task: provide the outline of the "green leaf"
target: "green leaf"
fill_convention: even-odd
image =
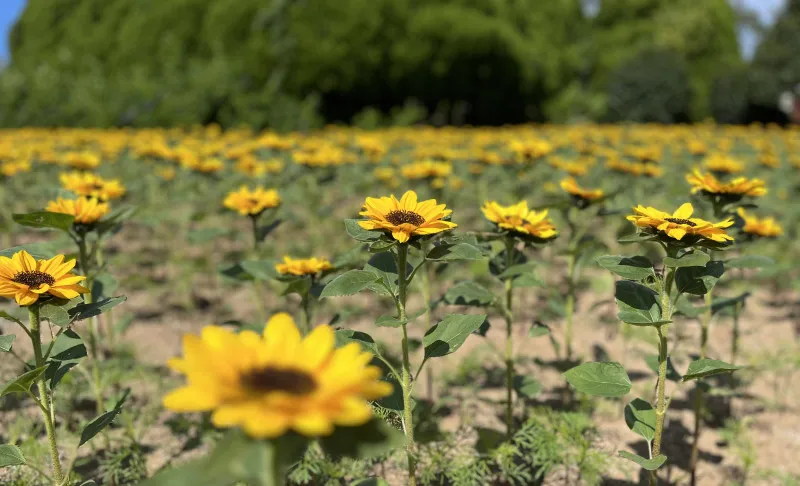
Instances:
[[[444,299],[448,304],[455,305],[482,306],[490,305],[494,299],[494,295],[487,289],[478,283],[471,281],[465,281],[457,284],[450,288],[445,294]]]
[[[16,445],[10,444],[2,444],[0,447],[0,468],[12,466],[24,465],[27,464],[26,460],[21,450]]]
[[[280,276],[275,267],[276,263],[274,260],[247,260],[239,263],[241,269],[254,279],[259,280],[269,280],[277,278]]]
[[[639,465],[644,469],[649,471],[653,471],[658,469],[666,462],[667,458],[664,454],[660,454],[652,459],[647,459],[636,454],[626,451],[619,451],[619,456],[634,462]]]
[[[72,300],[58,299],[50,299],[40,306],[40,319],[46,319],[52,324],[59,327],[68,327],[74,320],[71,316],[69,311],[82,303],[82,298],[78,297]]]
[[[191,244],[201,244],[230,234],[232,230],[223,228],[203,228],[190,231],[187,235],[187,242]]]
[[[519,288],[540,287],[544,286],[544,282],[534,273],[526,273],[513,278],[512,281],[512,288]]]
[[[355,480],[351,482],[351,486],[389,486],[389,483],[385,480],[381,478],[373,477],[363,478]]]
[[[681,376],[674,367],[670,357],[667,357],[667,372],[666,376],[668,380],[677,382],[681,380]],[[659,366],[658,355],[654,354],[646,355],[644,358],[647,367],[657,375]]]
[[[520,375],[515,375],[513,382],[513,388],[519,395],[528,398],[533,398],[540,394],[543,389],[543,385],[533,377]]]
[[[5,395],[20,393],[24,394],[28,392],[37,378],[44,373],[48,366],[47,364],[29,371],[17,377],[3,386],[0,390],[0,397],[7,396]]]
[[[54,243],[48,242],[37,242],[24,245],[21,245],[5,249],[0,251],[0,256],[4,256],[10,258],[16,253],[23,250],[27,251],[32,256],[36,259],[51,259],[57,252],[58,248]]]
[[[345,329],[339,329],[334,332],[335,338],[335,346],[338,348],[353,342],[357,343],[366,351],[372,352],[374,354],[378,353],[377,345],[372,337],[368,334],[360,331]]]
[[[23,214],[13,214],[13,220],[17,223],[27,227],[56,229],[68,232],[71,228],[74,221],[74,216],[65,214],[42,211]]]
[[[70,329],[65,331],[58,336],[51,349],[49,359],[57,361],[63,361],[76,360],[87,356],[87,350],[80,336],[75,331]]]
[[[426,256],[427,260],[440,261],[451,261],[480,260],[485,258],[485,254],[478,247],[463,242],[452,244],[441,244],[433,247]]]
[[[532,338],[543,336],[551,334],[550,328],[546,325],[538,321],[536,321],[529,330],[528,336]]]
[[[237,281],[251,281],[255,278],[247,271],[246,271],[242,265],[242,261],[234,264],[227,266],[219,268],[219,273],[228,278],[233,279]]]
[[[508,438],[506,434],[495,429],[481,427],[477,427],[475,430],[477,434],[477,440],[475,446],[475,450],[480,454],[488,454],[496,449],[500,445],[505,442]]]
[[[13,322],[14,322],[22,326],[24,326],[24,324],[18,319],[4,311],[0,311],[0,318]]]
[[[519,277],[520,276],[535,272],[536,268],[536,264],[532,262],[513,265],[506,269],[504,271],[497,275],[497,278],[503,280],[509,278]]]
[[[112,308],[126,301],[128,297],[124,296],[118,296],[116,297],[108,298],[88,304],[79,304],[68,311],[72,321],[80,321],[103,314]]]
[[[676,269],[675,278],[676,286],[679,292],[697,295],[704,295],[712,289],[723,274],[725,269],[722,261],[710,261],[705,266],[699,267],[684,267]]]
[[[441,357],[457,351],[467,338],[471,334],[479,330],[481,326],[486,319],[486,315],[471,315],[453,314],[447,316],[428,330],[423,337],[424,353],[425,358]]]
[[[377,282],[380,278],[375,274],[369,271],[363,270],[351,270],[338,276],[325,286],[319,298],[343,296],[353,295],[365,289],[371,284]]]
[[[684,382],[692,380],[699,379],[714,375],[732,372],[742,368],[719,360],[709,359],[701,359],[691,362],[686,373],[683,377]]]
[[[320,439],[320,445],[325,452],[335,458],[347,457],[360,460],[367,460],[391,451],[400,447],[405,443],[405,437],[400,431],[392,427],[382,419],[374,418],[365,424],[357,427],[337,427],[332,435]]]
[[[612,362],[588,362],[573,368],[564,373],[567,382],[579,391],[593,396],[610,397],[620,397],[625,395],[630,391],[632,384],[625,370],[620,363]]]
[[[263,241],[274,231],[282,224],[282,220],[277,219],[265,225],[259,225],[256,230],[256,237],[259,242]]]
[[[372,242],[378,240],[382,235],[382,231],[372,231],[363,229],[358,223],[359,220],[351,219],[345,219],[344,222],[346,231],[354,240],[365,242]]]
[[[12,344],[16,337],[16,336],[12,334],[10,335],[0,335],[0,352],[10,352],[12,348]]]
[[[99,416],[90,422],[82,431],[79,446],[83,445],[94,437],[104,429],[110,425],[121,412],[122,408],[130,393],[130,389],[126,389],[124,392],[122,397],[118,400],[113,409]]]
[[[618,309],[618,318],[626,323],[634,325],[656,325],[661,323],[661,309],[658,299],[658,294],[653,290],[641,284],[631,281],[623,280],[616,282],[616,288],[615,293]]]
[[[730,259],[724,262],[725,267],[730,268],[750,269],[767,267],[775,264],[774,260],[768,257],[760,255],[746,255]]]
[[[306,294],[310,291],[312,287],[312,283],[311,278],[307,277],[301,277],[289,281],[287,286],[283,291],[281,295],[289,295],[293,293],[297,294],[301,296]]]
[[[728,307],[732,307],[738,304],[744,304],[746,300],[751,294],[750,292],[745,292],[735,297],[720,299],[714,299],[712,305],[712,315],[722,311]]]
[[[119,282],[110,274],[106,272],[102,272],[94,277],[92,280],[92,286],[91,291],[92,297],[96,302],[110,297],[119,287]]]
[[[655,272],[653,266],[649,259],[643,256],[634,256],[630,257],[615,255],[607,255],[596,258],[597,264],[617,275],[630,280],[643,280],[649,277],[655,277]]]
[[[640,398],[636,398],[628,404],[625,408],[624,414],[626,423],[630,430],[646,439],[649,442],[653,440],[655,435],[656,419],[656,414],[655,410],[650,403]]]
[[[426,312],[426,309],[422,309],[417,312],[406,316],[406,319],[402,320],[396,317],[384,315],[377,318],[375,325],[379,327],[390,327],[395,328],[399,327],[403,324],[414,321],[414,320],[422,315]]]
[[[372,256],[364,267],[364,271],[370,272],[379,277],[383,284],[396,293],[398,288],[398,275],[397,266],[392,252],[383,252]],[[386,289],[375,281],[371,284],[369,288],[374,291],[380,294],[386,294]],[[411,264],[406,264],[406,275],[409,275],[413,268]]]
[[[676,258],[666,257],[662,260],[665,266],[675,268],[705,266],[710,260],[709,254],[701,251],[693,251],[682,254]]]

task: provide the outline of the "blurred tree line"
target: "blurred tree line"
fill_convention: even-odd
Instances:
[[[567,122],[576,120],[684,122],[712,117],[732,124],[775,115],[779,93],[800,81],[800,0],[790,0],[786,11],[765,35],[752,63],[741,60],[736,29],[754,18],[724,0],[227,0],[31,0],[11,33],[11,64],[0,73],[0,126],[169,126],[199,123],[244,124],[281,130],[313,128],[327,122],[354,122],[370,125],[405,122],[496,124],[535,121]]]

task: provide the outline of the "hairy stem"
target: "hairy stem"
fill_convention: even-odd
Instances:
[[[512,309],[513,299],[513,277],[507,277],[505,281],[505,310],[506,332],[505,360],[506,364],[506,419],[507,435],[510,439],[513,434],[513,391],[514,369],[513,342],[513,313]],[[506,270],[512,266],[514,259],[513,260],[514,240],[512,236],[506,236]]]
[[[661,452],[662,438],[666,412],[666,401],[665,394],[668,354],[668,343],[665,331],[666,325],[661,325],[656,327],[658,338],[658,378],[656,395],[656,422],[652,450],[653,457],[658,456]],[[670,320],[672,316],[672,302],[670,296],[672,284],[674,277],[674,269],[668,268],[661,291],[662,320]],[[650,484],[654,486],[657,484],[657,471],[650,471]]]
[[[412,374],[410,365],[407,323],[401,325],[403,334],[402,341],[402,376],[401,384],[403,395],[403,427],[406,438],[407,468],[409,477],[408,484],[412,486],[416,486],[416,461],[414,449],[414,435],[411,396],[411,380]],[[398,301],[399,319],[403,321],[406,319],[407,281],[406,270],[408,255],[408,246],[405,242],[397,245],[398,291]]]
[[[699,455],[699,442],[702,425],[702,419],[704,400],[704,391],[699,382],[695,388],[695,394],[693,406],[694,420],[693,443],[690,458],[690,486],[696,486],[696,472]],[[705,303],[706,309],[701,320],[700,359],[705,359],[707,355],[708,334],[712,315],[713,296],[710,289],[705,295]]]

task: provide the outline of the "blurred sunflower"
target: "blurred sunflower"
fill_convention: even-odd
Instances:
[[[212,411],[211,422],[221,428],[240,427],[253,438],[275,438],[291,430],[310,437],[330,435],[336,426],[357,426],[365,423],[373,417],[369,401],[389,395],[393,391],[390,384],[379,380],[381,373],[380,368],[369,365],[373,356],[354,342],[335,350],[334,330],[327,325],[318,326],[304,339],[289,314],[282,313],[272,316],[261,335],[249,330],[236,333],[218,326],[205,326],[200,336],[185,335],[183,339],[184,358],[170,360],[168,364],[173,370],[186,375],[188,384],[164,397],[164,407],[177,412]]]
[[[60,180],[63,188],[80,196],[97,198],[103,201],[115,200],[123,196],[126,191],[125,187],[116,179],[107,180],[92,173],[70,172],[72,173],[61,173]]]
[[[710,222],[697,218],[691,218],[694,210],[690,203],[684,203],[672,214],[666,213],[652,207],[637,206],[633,209],[636,214],[627,216],[628,220],[632,222],[638,227],[657,231],[672,239],[681,241],[687,235],[711,240],[722,243],[733,240],[733,237],[727,234],[724,230],[735,223],[730,219],[717,223]]]
[[[262,187],[258,187],[252,190],[243,184],[238,190],[230,192],[226,197],[223,203],[225,207],[237,211],[242,215],[257,216],[267,209],[276,208],[281,204],[281,200],[277,191],[273,189],[266,189]]]
[[[758,218],[747,213],[743,208],[739,208],[737,212],[744,222],[742,229],[743,232],[753,236],[773,238],[783,235],[783,228],[773,217],[765,218]]]
[[[584,207],[598,200],[603,198],[605,194],[603,190],[599,189],[585,189],[578,185],[576,181],[573,177],[569,177],[560,181],[560,187],[569,194],[577,201],[579,207]]]
[[[74,267],[76,263],[75,259],[64,262],[64,255],[59,255],[47,260],[37,260],[24,250],[15,253],[11,258],[0,256],[0,296],[9,298],[13,297],[19,306],[27,306],[35,303],[44,293],[63,299],[72,299],[90,290],[78,284],[87,278],[83,276],[75,275],[70,272]]]
[[[727,200],[732,201],[738,200],[745,196],[758,197],[767,193],[764,181],[760,179],[748,179],[744,177],[737,177],[728,182],[723,182],[719,180],[713,175],[709,173],[704,174],[699,169],[694,169],[692,173],[686,175],[686,180],[692,187],[691,192],[694,194],[699,192],[711,196],[719,196]]]
[[[529,209],[527,201],[522,201],[515,205],[509,206],[503,206],[494,201],[487,201],[481,209],[485,217],[499,228],[521,237],[532,237],[539,240],[548,240],[557,237],[557,230],[548,216],[548,210],[537,212]]]
[[[417,195],[414,191],[408,191],[398,200],[395,196],[376,198],[367,197],[362,210],[359,214],[370,219],[359,221],[359,225],[365,230],[378,230],[390,232],[393,238],[402,243],[407,242],[411,236],[418,236],[431,235],[457,227],[456,224],[444,219],[451,214],[452,210],[446,208],[446,204],[438,204],[435,199],[418,202]]]
[[[730,157],[723,154],[713,154],[706,158],[703,165],[707,169],[718,174],[731,174],[741,172],[744,170],[744,164]]]
[[[289,274],[298,276],[309,275],[315,275],[334,268],[327,259],[314,257],[307,259],[294,259],[288,256],[283,256],[283,263],[277,264],[274,268],[281,274]]]
[[[109,212],[109,205],[100,201],[95,197],[85,198],[81,197],[76,199],[69,199],[59,198],[54,201],[49,201],[45,209],[46,211],[50,212],[66,214],[74,216],[74,223],[88,225],[98,221]]]

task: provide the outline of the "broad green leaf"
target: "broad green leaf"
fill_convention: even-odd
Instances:
[[[625,408],[624,414],[626,423],[630,430],[646,439],[648,442],[653,440],[655,435],[656,419],[656,414],[655,410],[650,403],[640,398],[636,398],[628,404]]]
[[[714,299],[712,305],[712,314],[715,314],[735,305],[740,304],[744,304],[746,300],[751,294],[750,292],[745,292],[735,297],[719,299]]]
[[[512,288],[521,288],[540,287],[544,286],[544,282],[540,279],[536,273],[526,273],[513,278],[512,281]]]
[[[723,262],[719,261],[710,261],[705,266],[699,267],[684,267],[676,269],[675,278],[676,286],[679,292],[697,295],[703,295],[710,291],[715,285],[719,278],[723,275],[725,268]]]
[[[399,327],[403,324],[413,321],[425,313],[427,309],[422,309],[414,313],[406,316],[406,319],[402,320],[396,317],[384,315],[377,318],[375,325],[379,327],[391,327],[395,328]]]
[[[458,283],[449,289],[445,294],[444,298],[447,303],[453,305],[484,306],[490,305],[494,299],[494,295],[487,289],[483,286],[473,281],[467,281]]]
[[[122,397],[118,400],[113,409],[99,416],[90,422],[83,430],[81,434],[79,445],[80,446],[84,444],[90,440],[104,429],[110,425],[121,412],[122,408],[130,393],[130,389],[126,389]]]
[[[620,397],[625,395],[630,391],[632,384],[624,368],[617,362],[588,362],[573,368],[564,373],[567,382],[579,391],[593,396],[612,397]]]
[[[320,298],[343,296],[353,295],[367,288],[369,285],[378,281],[380,277],[373,273],[365,270],[351,270],[338,276],[325,286],[320,295]]]
[[[513,382],[513,388],[519,395],[528,398],[533,398],[540,394],[543,389],[543,385],[533,377],[520,375],[515,375]]]
[[[257,280],[269,280],[277,278],[280,276],[275,267],[276,263],[274,260],[248,260],[238,263],[241,267],[248,275]]]
[[[382,231],[372,231],[363,229],[358,223],[359,220],[351,219],[345,219],[344,222],[346,231],[354,240],[365,242],[372,242],[378,240],[382,235]]]
[[[27,464],[26,460],[21,450],[16,445],[10,444],[2,444],[0,447],[0,468],[12,466],[24,465]]]
[[[699,379],[714,375],[732,372],[742,368],[719,360],[709,359],[701,359],[691,362],[686,373],[683,377],[684,382],[692,380]]]
[[[666,462],[667,458],[664,454],[660,454],[652,459],[647,459],[636,454],[626,451],[619,451],[619,456],[634,462],[646,470],[653,471],[658,469]]]
[[[654,354],[644,356],[645,362],[647,366],[654,374],[658,375],[658,368],[659,366],[658,355]],[[681,380],[681,376],[674,367],[670,357],[667,357],[667,372],[666,376],[668,380],[674,381],[676,382]]]
[[[243,282],[244,281],[251,281],[255,278],[242,266],[242,262],[237,263],[219,268],[219,273],[228,278]]]
[[[4,311],[0,311],[0,318],[7,320],[11,322],[14,322],[20,325],[23,325],[22,321],[21,321],[13,316]]]
[[[616,282],[616,288],[615,293],[618,309],[618,318],[624,322],[634,325],[652,325],[661,323],[661,308],[658,300],[659,296],[655,291],[641,284],[631,281],[623,280]]]
[[[551,334],[550,328],[546,325],[537,321],[533,325],[529,330],[528,335],[530,337],[538,337]]]
[[[535,272],[537,265],[531,261],[527,263],[513,265],[506,269],[497,276],[499,279],[504,280],[508,278],[512,278]]]
[[[94,300],[99,301],[111,297],[114,292],[119,288],[119,282],[112,275],[106,272],[102,272],[94,277],[92,281],[91,293]]]
[[[372,337],[368,334],[360,331],[345,329],[339,329],[335,331],[335,344],[337,348],[348,344],[354,342],[358,343],[364,350],[377,354],[377,345]]]
[[[74,221],[74,216],[60,213],[42,211],[23,214],[13,214],[13,220],[20,225],[37,228],[45,228],[56,229],[66,231],[70,230]]]
[[[384,285],[396,293],[398,288],[398,276],[397,265],[394,256],[391,252],[384,252],[373,255],[365,265],[363,270],[372,273],[380,278]],[[381,294],[386,294],[386,289],[376,282],[370,285],[369,289]],[[413,270],[413,266],[409,263],[406,264],[406,275],[409,275]]]
[[[426,256],[427,260],[442,261],[480,260],[486,257],[481,249],[467,243],[462,242],[453,244],[441,244],[433,247]]]
[[[498,277],[508,271],[513,271],[514,268],[528,263],[528,259],[526,255],[517,249],[515,247],[512,252],[510,265],[507,266],[506,258],[506,251],[504,250],[497,254],[490,260],[489,265],[490,273]]]
[[[653,266],[649,259],[643,256],[634,256],[630,257],[617,255],[607,255],[596,258],[597,264],[617,275],[629,280],[643,280],[649,277],[655,277],[655,272]]]
[[[447,316],[442,320],[430,328],[423,337],[424,353],[425,358],[441,357],[457,351],[467,338],[471,334],[479,330],[481,326],[486,319],[486,315],[482,314],[478,315],[471,315],[453,314]]]
[[[288,284],[281,294],[283,296],[292,294],[293,293],[297,294],[301,296],[307,294],[312,288],[312,282],[311,278],[307,277],[300,277],[289,281]]]
[[[690,318],[695,318],[701,315],[706,310],[706,306],[697,306],[693,305],[691,301],[687,297],[687,295],[681,295],[676,302],[675,311],[680,314]]]
[[[128,297],[124,296],[118,296],[116,297],[108,298],[88,304],[79,304],[72,308],[68,312],[72,321],[80,321],[103,314],[112,308],[126,301]]]
[[[259,241],[263,241],[282,224],[282,220],[277,219],[267,224],[258,226],[256,232],[256,237]]]
[[[768,257],[760,255],[746,255],[730,259],[724,262],[725,267],[730,268],[750,269],[767,267],[775,264],[774,260]]]
[[[29,371],[17,377],[3,386],[0,390],[0,397],[6,396],[6,395],[19,393],[24,394],[28,392],[35,381],[44,373],[48,366],[49,365],[44,365]]]
[[[362,460],[370,459],[401,447],[406,442],[403,433],[391,426],[383,420],[378,418],[374,418],[364,425],[353,427],[337,427],[332,435],[320,439],[320,445],[325,452],[334,458],[347,457]]]
[[[16,336],[12,334],[8,335],[0,335],[0,352],[10,352],[12,348],[13,342],[15,340]]]
[[[58,336],[51,349],[49,359],[57,361],[66,361],[79,359],[87,356],[87,350],[80,336],[75,331],[70,329],[65,331]]]
[[[78,297],[69,301],[62,299],[50,299],[40,306],[40,319],[46,319],[52,324],[59,327],[68,327],[74,320],[70,314],[70,310],[82,303],[82,297]]]
[[[696,250],[683,254],[677,258],[665,257],[663,260],[664,265],[672,268],[705,266],[710,260],[710,256],[706,252]]]

